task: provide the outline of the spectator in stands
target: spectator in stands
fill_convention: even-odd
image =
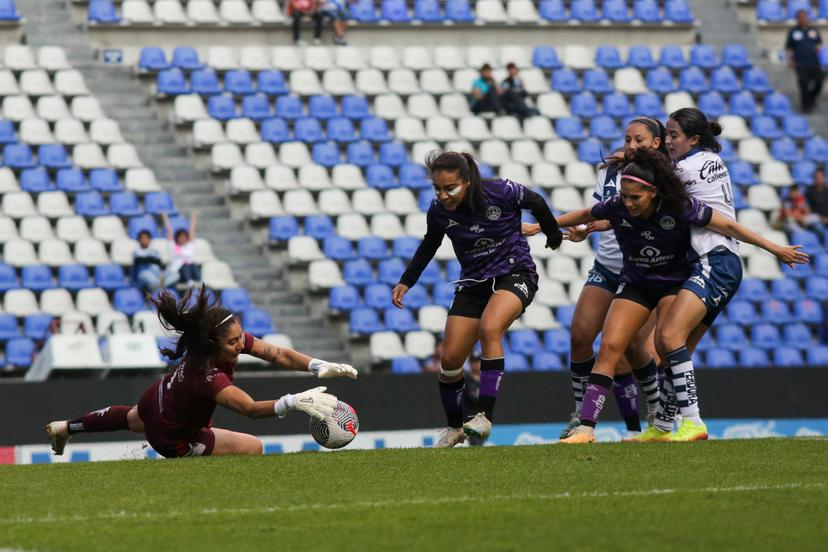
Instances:
[[[289,17],[292,17],[292,27],[294,43],[298,46],[303,46],[307,43],[300,38],[300,29],[302,17],[309,16],[314,22],[314,37],[313,41],[315,45],[321,44],[321,38],[324,16],[322,12],[319,8],[320,0],[287,0],[287,7],[286,11]]]
[[[164,285],[169,286],[180,282],[186,287],[193,287],[201,283],[201,265],[195,262],[195,237],[197,218],[197,213],[193,213],[190,220],[189,229],[180,228],[174,232],[170,220],[166,214],[162,214],[170,251],[170,261],[164,276]]]
[[[150,293],[162,287],[164,274],[163,271],[163,263],[159,252],[157,249],[150,247],[151,239],[151,234],[145,230],[141,230],[138,235],[139,248],[134,250],[133,254],[132,277],[133,283],[145,293]]]
[[[427,360],[423,366],[423,373],[439,373],[440,371],[441,364],[440,360],[443,352],[443,339],[438,338],[435,343],[435,347],[432,356]]]
[[[522,120],[527,117],[540,114],[538,110],[528,105],[527,100],[528,94],[524,87],[522,79],[518,76],[519,70],[515,63],[511,62],[506,65],[508,76],[502,81],[501,86],[503,93],[501,98],[503,107],[507,113],[514,115]]]
[[[474,81],[471,93],[472,96],[471,109],[473,113],[478,114],[485,112],[490,112],[499,113],[501,110],[501,98],[503,94],[503,90],[495,81],[492,74],[492,67],[488,64],[484,64],[480,69],[480,77]]]
[[[822,41],[818,30],[810,26],[807,10],[801,9],[796,12],[797,25],[789,30],[785,46],[789,68],[794,68],[797,74],[802,110],[807,112],[812,110],[821,91],[824,76],[819,57]]]
[[[826,187],[825,174],[824,170],[821,166],[813,173],[813,184],[806,192],[806,199],[812,211],[820,218],[820,222],[824,225],[828,225],[828,187]]]
[[[787,198],[784,199],[779,215],[779,223],[789,232],[800,231],[804,229],[812,230],[817,232],[821,235],[824,234],[824,227],[818,214],[812,212],[807,200],[800,190],[798,186],[792,186],[788,192]]]
[[[334,31],[333,43],[337,45],[343,46],[347,45],[346,32],[347,34],[347,15],[345,6],[353,0],[318,0],[319,4],[318,10],[322,18],[330,20]]]

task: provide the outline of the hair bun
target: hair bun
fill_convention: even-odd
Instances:
[[[709,121],[708,126],[710,132],[713,136],[717,136],[721,135],[722,131],[722,129],[721,125],[717,122],[710,122]]]

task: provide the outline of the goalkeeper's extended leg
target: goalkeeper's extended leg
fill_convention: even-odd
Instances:
[[[46,431],[54,453],[58,455],[62,455],[66,444],[73,434],[83,432],[105,432],[121,430],[129,430],[140,433],[144,432],[144,427],[137,413],[137,407],[131,406],[109,406],[83,415],[77,418],[69,420],[58,420],[47,424]]]

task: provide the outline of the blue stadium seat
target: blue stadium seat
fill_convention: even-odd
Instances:
[[[579,21],[589,23],[593,23],[598,21],[600,17],[593,1],[594,0],[572,0],[570,7],[570,18]]]
[[[350,333],[357,335],[361,335],[374,333],[383,330],[384,326],[381,322],[377,313],[373,308],[367,307],[358,307],[351,310],[349,317]]]
[[[783,130],[785,134],[792,138],[801,140],[811,138],[813,133],[806,118],[800,115],[794,114],[788,114],[783,120]]]
[[[767,115],[755,115],[751,122],[751,132],[758,137],[765,139],[774,139],[781,138],[783,134],[781,130],[778,126],[775,118]]]
[[[380,310],[392,307],[391,298],[391,288],[388,284],[372,283],[366,286],[364,290],[364,302],[365,306]]]
[[[676,23],[692,23],[694,19],[691,9],[686,0],[666,0],[664,7],[664,19]]]
[[[445,6],[445,18],[451,21],[463,23],[470,23],[474,22],[475,18],[468,1],[466,0],[447,0]]]
[[[0,261],[0,292],[3,292],[20,287],[15,269],[10,265]]]
[[[346,312],[358,307],[361,303],[359,292],[356,287],[349,285],[340,286],[331,289],[329,295],[329,309],[336,313]]]
[[[806,356],[808,365],[814,367],[823,367],[828,366],[828,346],[824,345],[811,346],[807,351]]]
[[[202,63],[196,50],[191,47],[182,46],[174,48],[172,55],[172,65],[186,71],[192,71],[202,69],[204,68],[204,64]]]
[[[344,263],[342,271],[345,282],[352,285],[359,286],[364,286],[374,281],[373,269],[366,259],[357,259]]]
[[[372,260],[381,260],[388,257],[388,249],[385,240],[376,236],[369,236],[359,240],[357,244],[357,255],[364,258]]]
[[[614,91],[614,86],[608,74],[603,69],[592,69],[585,72],[583,76],[583,85],[584,89],[597,94],[608,94]]]
[[[49,169],[56,169],[69,168],[73,165],[63,144],[45,144],[38,147],[38,160],[39,164]]]
[[[750,326],[759,322],[759,318],[751,302],[743,300],[735,300],[730,302],[726,308],[727,317],[730,321],[743,326]]]
[[[213,69],[208,68],[194,71],[190,75],[190,86],[193,93],[205,96],[216,95],[222,93],[222,87],[217,74]]]
[[[570,332],[565,329],[555,329],[544,332],[544,347],[547,351],[559,354],[568,355],[570,351]]]
[[[399,168],[399,184],[404,187],[414,189],[421,189],[430,188],[431,184],[424,166],[416,163],[407,163]]]
[[[755,347],[748,347],[738,352],[739,360],[739,367],[748,368],[763,368],[770,367],[770,361],[765,351]]]
[[[418,331],[421,329],[411,310],[405,309],[399,309],[395,307],[391,307],[384,310],[384,322],[387,330],[402,333],[413,331]]]
[[[454,299],[455,289],[455,285],[448,282],[441,282],[434,285],[433,300],[435,304],[442,306],[449,309]]]
[[[818,136],[804,142],[803,148],[803,159],[813,161],[819,163],[824,163],[828,162],[828,141],[821,137]]]
[[[397,284],[406,268],[406,263],[399,258],[389,258],[379,262],[377,269],[377,280],[381,283],[387,284],[393,286]]]
[[[613,118],[607,115],[602,115],[594,118],[590,121],[590,135],[605,140],[609,140],[618,136],[620,132]]]
[[[382,0],[381,9],[381,19],[394,23],[407,23],[411,21],[411,18],[408,12],[406,0]]]
[[[571,326],[571,322],[574,315],[575,305],[565,305],[557,308],[555,314],[555,318],[560,324],[566,328],[568,328]]]
[[[385,120],[375,117],[366,117],[360,121],[360,139],[372,142],[383,142],[391,140],[393,137],[389,130]]]
[[[144,209],[135,193],[130,191],[123,191],[111,195],[109,200],[110,208],[113,214],[124,217],[140,216],[144,213]]]
[[[100,193],[93,191],[91,192],[83,192],[78,194],[75,199],[75,210],[76,214],[89,217],[96,217],[110,214],[109,210],[106,206],[103,197]]]
[[[814,259],[814,265],[815,273],[819,276],[824,277],[828,277],[828,254],[818,254]]]
[[[93,287],[92,279],[86,266],[78,264],[63,265],[58,268],[58,280],[59,286],[67,289],[71,291],[76,291],[88,288]]]
[[[567,68],[553,70],[551,77],[551,86],[552,90],[568,95],[577,93],[581,91],[581,86],[576,73],[572,70]]]
[[[304,109],[302,101],[299,97],[290,95],[277,97],[275,104],[275,113],[277,117],[293,120],[304,116]]]
[[[792,347],[783,346],[785,347],[779,347],[773,351],[773,362],[775,366],[786,368],[797,368],[803,366],[803,359],[800,351]]]
[[[661,47],[658,64],[669,69],[681,69],[686,68],[688,64],[681,47],[674,45],[666,45]]]
[[[255,308],[248,308],[242,312],[242,319],[244,330],[260,338],[266,334],[275,333],[276,329],[269,313],[261,309]]]
[[[317,95],[309,98],[308,105],[308,116],[313,118],[325,120],[337,116],[337,111],[336,102],[332,96],[324,95]]]
[[[573,116],[590,118],[598,114],[598,105],[594,95],[591,92],[585,91],[574,95],[570,99],[570,109]]]
[[[804,265],[796,265],[793,269],[786,265],[780,265],[783,277],[788,279],[803,280],[808,278],[813,275],[813,271],[809,263]]]
[[[806,280],[805,285],[805,293],[808,298],[820,301],[828,300],[828,279],[821,277],[814,277]]]
[[[555,130],[560,138],[570,140],[579,140],[585,138],[586,134],[579,118],[575,117],[561,117],[555,121]]]
[[[719,67],[719,61],[714,47],[703,44],[696,44],[691,47],[689,63],[691,65],[697,66],[703,69],[711,69]]]
[[[505,366],[504,367],[507,372],[521,372],[530,370],[530,366],[526,356],[518,353],[506,354],[504,361]]]
[[[414,13],[413,18],[420,21],[430,23],[441,23],[443,19],[438,0],[416,0],[414,4]]]
[[[120,16],[118,16],[116,8],[113,1],[108,0],[92,0],[88,5],[87,21],[91,23],[113,24],[121,22]]]
[[[635,114],[648,116],[656,118],[663,118],[665,115],[662,104],[661,99],[658,95],[650,93],[643,93],[635,96],[634,100],[633,113]]]
[[[137,239],[138,234],[143,231],[149,232],[152,237],[156,237],[160,235],[157,224],[153,216],[147,215],[131,217],[128,223],[128,235],[133,239]],[[173,227],[175,228],[174,222]]]
[[[141,70],[146,71],[155,72],[170,68],[170,65],[162,48],[158,47],[143,47],[140,52],[138,65]]]
[[[715,347],[710,349],[706,353],[706,366],[712,368],[734,368],[738,366],[732,350]]]
[[[394,167],[399,167],[408,162],[408,153],[405,145],[399,142],[389,142],[381,144],[379,151],[379,161],[384,164]]]
[[[294,120],[294,135],[296,140],[308,143],[313,143],[325,140],[325,136],[319,121],[313,118],[305,117]]]
[[[788,323],[793,321],[793,316],[787,303],[781,300],[774,298],[761,303],[760,307],[761,317],[764,322],[769,323],[774,323],[779,324]]]
[[[625,66],[617,47],[604,45],[605,46],[600,46],[596,49],[595,58],[596,65],[605,69],[616,69]]]
[[[12,338],[6,344],[6,352],[5,350],[6,363],[11,365],[16,368],[29,368],[32,363],[35,351],[35,344],[31,339],[25,338]]]
[[[638,69],[654,69],[657,65],[653,57],[651,49],[646,46],[631,46],[628,51],[627,56],[627,64]]]
[[[289,128],[286,121],[280,118],[271,118],[264,121],[260,129],[261,138],[264,141],[272,143],[283,143],[291,140]]]
[[[94,267],[94,277],[95,287],[99,287],[109,291],[113,291],[127,286],[125,274],[122,266],[118,264],[104,264]]]
[[[319,240],[324,239],[335,234],[334,224],[328,215],[312,215],[305,218],[304,223],[304,234],[311,236]]]
[[[15,0],[0,0],[0,21],[16,21],[20,20],[20,15],[17,10]]]
[[[331,235],[323,239],[323,247],[322,249],[325,256],[336,261],[344,261],[354,259],[356,256],[352,241],[337,235]]]
[[[741,91],[741,92],[734,94],[730,97],[730,113],[736,115],[747,118],[755,116],[758,112],[756,101],[752,93],[748,91]]]
[[[415,286],[409,290],[404,299],[404,303],[406,307],[417,310],[432,303],[427,290],[424,286]]]
[[[756,176],[752,164],[739,160],[728,163],[728,171],[730,175],[732,183],[739,186],[751,186],[759,183]]]
[[[175,67],[163,70],[158,73],[156,83],[156,90],[158,94],[170,96],[175,96],[189,93],[190,89],[185,76],[181,69]]]
[[[766,72],[762,69],[758,68],[749,68],[743,72],[743,87],[747,90],[760,94],[772,93],[773,89],[769,82]]]
[[[282,215],[273,217],[269,221],[269,228],[268,232],[270,241],[287,241],[289,238],[299,234],[299,227],[298,223],[294,217],[289,215]]]
[[[349,118],[336,116],[328,120],[327,127],[328,138],[337,142],[344,143],[349,143],[359,140],[353,124]]]
[[[403,357],[398,357],[391,359],[391,373],[396,374],[416,374],[422,372],[422,367],[419,360],[417,358],[409,356],[405,356]]]
[[[142,292],[136,288],[132,287],[125,287],[114,291],[112,303],[114,309],[123,312],[129,316],[134,315],[137,311],[146,309],[144,298]]]
[[[811,5],[811,0],[787,0],[787,19],[795,19],[796,13],[800,10],[805,10],[810,18],[813,18],[815,15]]]
[[[541,18],[549,21],[562,22],[568,20],[568,15],[567,15],[563,0],[541,0],[539,6],[539,14]]]
[[[664,67],[658,67],[648,71],[646,77],[646,83],[648,88],[657,93],[662,94],[673,92],[677,90],[673,77],[669,70]]]
[[[800,349],[808,349],[814,345],[814,338],[808,326],[802,323],[795,323],[793,324],[785,325],[783,329],[783,340],[785,345],[794,347]]]
[[[779,92],[775,91],[765,96],[763,104],[764,105],[763,114],[778,117],[786,117],[793,114],[793,110],[790,101],[787,96]]]
[[[268,97],[262,94],[255,94],[246,96],[242,100],[242,116],[250,119],[254,121],[262,121],[271,118],[273,115]]]
[[[562,64],[557,56],[557,52],[553,46],[537,46],[533,49],[532,60],[532,64],[537,67],[543,69],[558,69],[562,67]],[[543,1],[540,5],[543,6]]]
[[[752,278],[745,278],[740,285],[739,292],[741,298],[749,300],[753,302],[758,303],[768,300],[770,297],[767,286],[764,281]]]
[[[594,165],[598,164],[603,161],[604,147],[601,141],[596,138],[589,138],[582,141],[578,146],[578,160]]]
[[[627,6],[626,0],[604,0],[602,6],[602,18],[617,23],[629,23],[632,19]]]
[[[327,142],[314,144],[312,148],[312,159],[317,164],[326,167],[332,167],[339,164],[341,161],[339,148],[335,142],[329,141]]]
[[[89,190],[89,186],[83,173],[80,169],[75,168],[59,169],[56,174],[56,183],[57,189],[68,193],[73,194]]]
[[[257,79],[257,88],[259,92],[272,96],[279,96],[289,94],[289,87],[281,71],[277,70],[266,70],[258,72]]]
[[[159,215],[164,213],[170,216],[177,214],[177,209],[176,209],[171,195],[167,192],[149,192],[144,197],[144,206],[148,214]]]
[[[709,90],[710,88],[704,73],[700,68],[691,66],[685,69],[683,69],[679,75],[679,89],[695,94],[700,94]]]
[[[742,87],[737,76],[730,67],[725,66],[714,70],[711,76],[711,89],[724,93],[734,93],[739,91]]]
[[[11,120],[0,120],[0,144],[5,144],[14,143],[18,142],[18,138],[16,132],[14,124]]]
[[[737,350],[748,345],[747,339],[743,330],[739,325],[733,324],[725,324],[717,326],[716,341],[720,347],[721,347],[733,350]]]
[[[236,104],[235,100],[232,97],[224,95],[219,95],[217,96],[213,96],[208,99],[207,106],[208,113],[211,117],[221,121],[226,121],[237,117]]]
[[[450,259],[446,264],[445,270],[446,274],[446,279],[449,281],[457,281],[461,279],[462,268],[459,262],[455,259]]]
[[[20,170],[37,166],[31,149],[29,145],[20,143],[6,145],[3,150],[3,164],[15,170]]]
[[[53,190],[48,171],[42,167],[23,170],[20,175],[19,182],[21,190],[35,194],[46,191]]]
[[[770,350],[782,345],[782,339],[777,326],[769,323],[760,323],[752,327],[750,339],[753,346],[757,347],[764,350]]]
[[[394,188],[399,185],[390,166],[375,163],[368,166],[365,170],[365,179],[368,186],[373,188],[384,189]]]
[[[515,330],[508,333],[511,351],[530,356],[543,351],[543,345],[540,340],[537,333],[533,330]]]
[[[374,23],[379,21],[379,16],[377,13],[373,0],[359,0],[348,5],[349,14],[349,18],[364,23]]]
[[[738,211],[749,207],[744,197],[740,187],[736,187],[732,189],[733,202],[735,209]]]
[[[771,144],[770,151],[771,155],[774,159],[788,163],[794,163],[800,160],[799,146],[791,138],[786,137],[773,141]]]
[[[52,276],[52,272],[50,267],[46,265],[28,265],[21,268],[21,283],[23,287],[33,291],[38,292],[56,287]]]
[[[253,81],[253,79],[249,71],[243,69],[227,71],[224,76],[224,90],[227,92],[238,95],[244,95],[253,94],[256,90]]]
[[[796,185],[805,186],[811,185],[813,182],[813,174],[816,169],[816,164],[811,161],[799,161],[794,163],[790,166],[792,179]]]
[[[722,49],[722,64],[738,69],[743,69],[751,67],[752,65],[749,58],[749,53],[746,47],[740,44],[727,44]]]
[[[778,1],[779,0],[759,0],[756,7],[756,16],[758,20],[772,22],[782,22],[787,19],[787,15]]]
[[[11,339],[22,337],[18,325],[16,317],[13,315],[5,313],[0,313],[0,341],[4,342]]]
[[[540,351],[533,356],[531,364],[534,371],[557,371],[564,370],[565,368],[560,356],[558,354],[545,351]]]
[[[44,313],[37,313],[25,317],[23,325],[23,332],[25,337],[35,340],[39,340],[44,338],[48,335],[50,327],[54,318],[52,315]]]
[[[822,245],[819,237],[815,232],[804,230],[800,231],[793,231],[790,238],[792,244],[798,244],[802,245],[805,251],[812,255],[822,252]]]
[[[720,158],[727,163],[737,159],[736,153],[732,144],[729,140],[723,138],[719,138],[718,140],[721,147],[721,151],[719,153]]]
[[[602,104],[602,113],[613,117],[624,118],[631,116],[633,113],[630,108],[630,104],[629,100],[625,94],[618,92],[614,92],[605,96],[604,96]],[[636,113],[641,113],[637,111]]]
[[[362,119],[370,116],[371,114],[370,107],[366,98],[362,96],[344,96],[341,100],[341,112],[342,116],[352,119]]]
[[[651,23],[662,22],[662,17],[657,2],[654,0],[635,0],[633,7],[633,16],[634,18],[646,23]]]
[[[433,285],[441,280],[440,267],[438,263],[434,259],[428,263],[428,264],[421,275],[419,281],[421,283],[424,285]]]
[[[792,279],[785,278],[772,281],[770,293],[772,299],[763,303],[763,309],[768,308],[768,315],[764,318],[768,321],[773,321],[773,316],[780,316],[779,323],[789,321],[789,313],[786,302],[790,302],[797,301],[804,298],[798,282]],[[784,307],[784,312],[778,309]]]
[[[348,145],[346,151],[346,155],[347,163],[356,165],[361,167],[365,167],[372,164],[376,161],[374,148],[369,142],[362,140],[364,141],[355,142]]]

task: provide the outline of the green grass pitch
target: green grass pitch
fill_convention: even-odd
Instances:
[[[826,550],[828,539],[828,439],[769,439],[671,444],[635,444],[563,445],[443,450],[418,449],[303,453],[251,458],[203,458],[161,461],[132,461],[0,467],[0,549],[29,550],[183,551],[310,550],[360,551],[375,550],[505,550],[718,550]]]

